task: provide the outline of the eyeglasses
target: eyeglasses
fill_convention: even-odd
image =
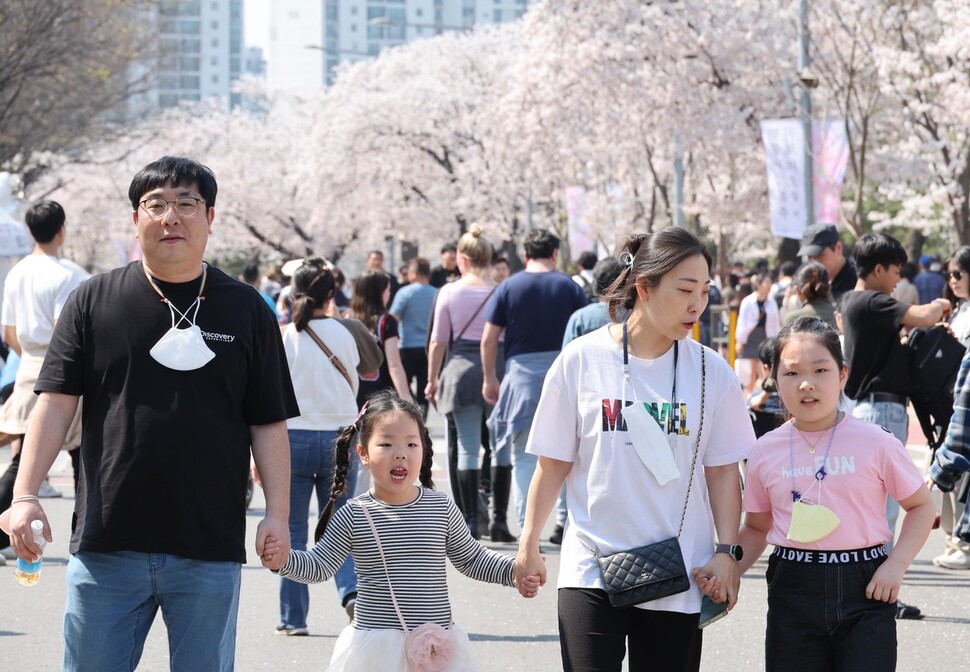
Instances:
[[[153,220],[161,219],[167,212],[170,205],[174,207],[175,212],[182,217],[189,217],[194,215],[197,211],[199,204],[205,203],[204,199],[188,196],[182,196],[172,202],[160,197],[151,197],[140,202],[140,205]]]
[[[958,271],[951,271],[947,272],[947,278],[959,281],[963,278],[963,271],[956,270]]]

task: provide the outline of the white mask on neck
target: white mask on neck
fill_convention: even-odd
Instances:
[[[204,265],[202,282],[199,295],[184,313],[180,311],[168,300],[146,272],[149,282],[169,308],[171,316],[171,327],[150,350],[150,355],[160,364],[170,369],[180,371],[189,371],[201,368],[214,358],[215,354],[205,343],[201,330],[195,323],[198,311],[201,305],[207,274]],[[178,328],[184,321],[190,325],[184,329]],[[194,307],[194,311],[191,320],[187,315]],[[176,322],[176,312],[179,318]]]
[[[172,326],[150,350],[151,357],[167,368],[179,371],[188,371],[201,368],[216,356],[204,342],[201,329],[173,306],[171,302],[167,302],[172,315]],[[181,324],[182,320],[190,322],[190,327],[183,329],[177,328],[177,324]],[[201,300],[197,298],[194,305],[196,315]],[[180,318],[176,323],[175,312],[179,312]]]

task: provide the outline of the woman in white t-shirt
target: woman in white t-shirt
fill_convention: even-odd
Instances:
[[[292,323],[283,328],[282,336],[290,375],[300,408],[300,415],[287,421],[291,468],[289,528],[292,548],[306,550],[308,535],[308,510],[315,489],[318,508],[321,513],[330,499],[335,467],[335,440],[342,429],[353,424],[357,416],[358,367],[361,360],[360,347],[353,333],[337,319],[326,316],[335,292],[334,276],[322,259],[307,259],[294,273],[292,284]],[[281,577],[280,584],[280,621],[276,629],[282,635],[306,635],[309,598],[307,585]],[[357,590],[357,581],[353,561],[348,559],[336,574],[335,582],[342,604],[352,619]],[[353,494],[357,471],[354,463],[346,476],[348,487],[334,502],[339,508]],[[369,334],[364,334],[370,348],[375,348]]]
[[[545,381],[527,450],[540,458],[531,484],[516,573],[546,575],[539,551],[539,535],[565,480],[568,505],[558,583],[561,650],[564,669],[620,670],[626,649],[630,656],[630,669],[699,670],[702,637],[698,628],[702,594],[693,577],[716,577],[711,597],[733,608],[739,586],[737,537],[741,500],[738,465],[754,444],[755,436],[735,374],[722,358],[688,337],[707,303],[711,259],[703,243],[685,229],[673,227],[650,235],[634,235],[628,240],[620,257],[627,267],[610,290],[612,319],[621,308],[631,311],[625,323],[613,323],[571,342],[557,358]],[[684,591],[630,608],[612,606],[596,558],[644,546],[677,536],[691,585]]]

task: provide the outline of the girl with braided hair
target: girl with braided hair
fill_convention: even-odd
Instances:
[[[318,583],[331,577],[351,553],[358,573],[358,597],[354,621],[340,634],[328,670],[334,672],[351,669],[416,670],[408,637],[429,632],[434,646],[427,649],[426,656],[441,657],[438,667],[424,668],[452,672],[481,669],[473,656],[466,632],[453,623],[446,579],[446,557],[461,572],[474,579],[513,587],[514,559],[483,547],[470,532],[452,498],[434,490],[431,475],[433,447],[419,407],[413,400],[400,398],[394,391],[384,390],[369,398],[355,424],[342,430],[336,442],[336,467],[332,493],[316,529],[317,545],[309,551],[291,550],[288,556],[279,555],[279,540],[267,538],[262,563],[282,576],[305,583]],[[351,462],[350,447],[355,444],[360,461],[371,471],[373,488],[339,508],[332,505],[346,491]],[[538,590],[538,576],[525,576],[519,592],[531,598]]]

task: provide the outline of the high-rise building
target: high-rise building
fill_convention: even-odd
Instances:
[[[131,110],[136,115],[177,105],[181,101],[197,101],[213,98],[223,99],[230,105],[238,104],[237,96],[232,93],[232,84],[243,73],[243,0],[159,0],[149,11],[144,20],[151,21],[157,36],[158,53],[152,55],[152,63],[139,63],[133,75],[145,82],[145,90],[133,99]]]
[[[387,47],[448,32],[469,30],[480,24],[508,22],[520,18],[535,0],[273,0],[271,8],[267,74],[269,87],[276,89],[302,89],[332,83],[333,69],[341,62],[371,58]]]

